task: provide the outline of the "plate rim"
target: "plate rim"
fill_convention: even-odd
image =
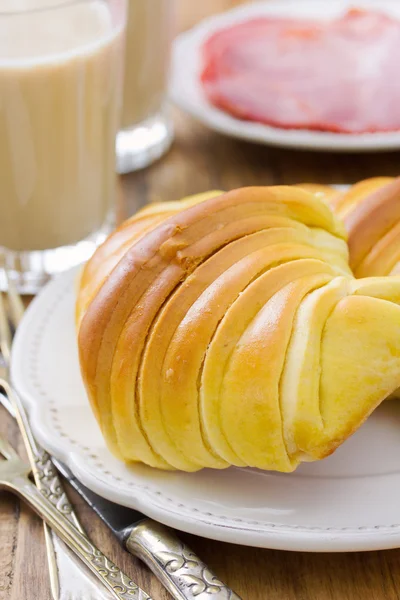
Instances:
[[[393,151],[400,148],[400,131],[356,134],[350,134],[305,130],[293,130],[274,127],[265,124],[237,119],[209,103],[200,85],[198,74],[201,44],[211,33],[233,22],[237,22],[252,16],[277,12],[284,6],[299,6],[296,0],[255,0],[224,12],[205,18],[190,29],[178,35],[173,42],[171,74],[169,88],[169,97],[179,108],[218,133],[260,144],[310,151],[324,151],[350,153],[355,152],[378,152]],[[356,4],[361,7],[377,8],[386,12],[393,6],[399,13],[397,0],[359,0],[355,3],[351,0],[331,0],[331,5],[349,9]],[[306,0],[305,5],[310,6],[321,7],[319,0]]]
[[[46,286],[30,305],[18,330],[13,350],[12,371],[13,382],[30,413],[31,422],[35,435],[44,448],[66,463],[76,477],[85,485],[100,495],[120,504],[139,510],[154,519],[180,530],[207,538],[257,547],[287,550],[322,552],[354,551],[388,549],[400,546],[400,524],[350,527],[318,527],[252,520],[234,519],[202,511],[184,504],[185,500],[179,502],[145,485],[133,495],[134,484],[121,486],[121,482],[109,472],[104,480],[99,474],[107,473],[101,463],[87,462],[90,458],[65,441],[55,430],[50,428],[46,415],[50,406],[38,403],[25,382],[23,360],[25,335],[29,335],[32,322],[37,334],[44,331],[43,324],[49,314],[49,300],[54,307],[67,290],[71,290],[77,267],[57,277]],[[113,477],[114,487],[110,486],[110,481]]]

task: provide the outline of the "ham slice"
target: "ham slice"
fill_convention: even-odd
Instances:
[[[349,133],[382,132],[400,130],[400,82],[398,61],[400,54],[400,21],[375,11],[353,9],[335,21],[317,21],[276,18],[256,18],[218,31],[207,40],[203,47],[203,67],[201,79],[204,90],[210,102],[219,108],[239,118],[287,129],[302,129]]]

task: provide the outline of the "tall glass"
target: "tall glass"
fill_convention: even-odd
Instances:
[[[125,173],[147,166],[166,152],[171,144],[173,136],[173,129],[166,102],[166,94],[171,44],[173,35],[173,8],[174,0],[128,0],[128,15],[126,37],[124,90],[121,129],[117,137],[117,169],[119,173]]]
[[[115,136],[119,126],[122,95],[124,36],[126,13],[125,0],[2,0],[0,4],[0,288],[5,284],[4,264],[22,292],[33,293],[52,275],[88,258],[107,233],[114,219],[115,171]]]

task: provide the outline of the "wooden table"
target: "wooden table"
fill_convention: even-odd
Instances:
[[[388,153],[363,155],[351,154],[347,155],[301,152],[268,148],[225,138],[206,129],[181,113],[175,112],[176,140],[171,152],[151,168],[123,178],[124,199],[121,212],[127,217],[145,202],[177,199],[189,194],[214,188],[229,189],[245,185],[292,183],[303,181],[326,182],[353,182],[372,175],[398,175],[400,170],[400,153]],[[305,554],[254,549],[224,544],[184,535],[188,542],[222,578],[246,600],[355,600],[361,598],[369,600],[394,600],[400,598],[400,550],[351,554]],[[12,497],[1,494],[0,499],[0,600],[50,600],[41,522]],[[75,495],[71,494],[83,523],[95,543],[152,595],[155,600],[167,600],[169,596],[144,566],[119,548],[100,521]],[[220,11],[240,2],[229,0],[177,0],[181,29],[191,25],[205,15]],[[22,450],[15,425],[1,410],[0,429]]]

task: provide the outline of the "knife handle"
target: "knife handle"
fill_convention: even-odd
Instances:
[[[168,528],[150,519],[145,519],[130,529],[129,536],[125,543],[126,549],[132,554],[138,557],[149,567],[170,593],[175,600],[242,600],[239,596],[217,578],[214,574],[189,547],[185,544]]]

